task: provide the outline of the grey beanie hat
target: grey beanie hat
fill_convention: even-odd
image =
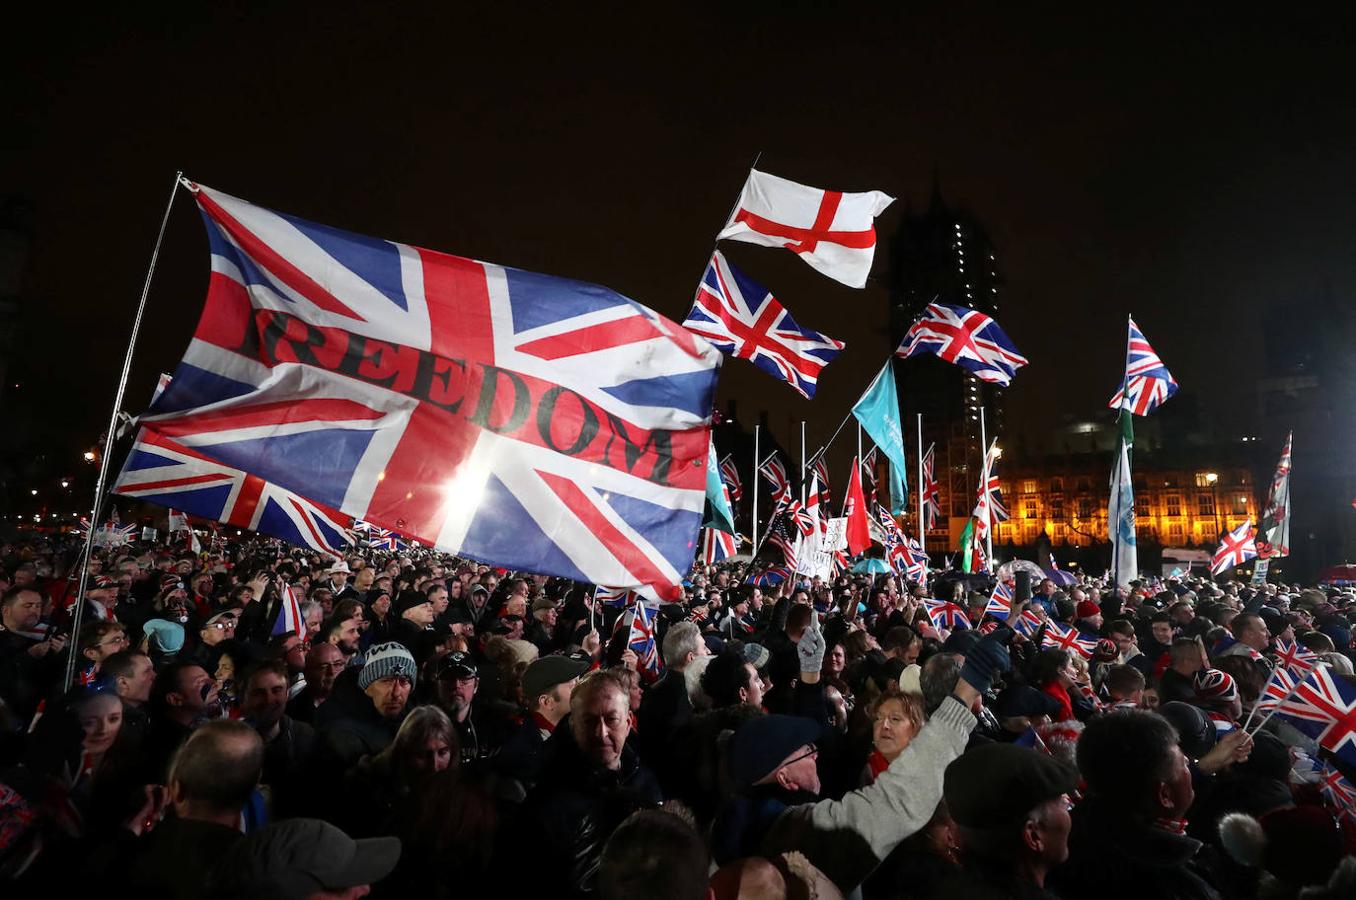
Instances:
[[[358,686],[364,690],[374,682],[383,678],[394,675],[402,675],[409,679],[412,688],[416,681],[416,663],[409,650],[400,642],[393,641],[371,646],[366,655],[366,662],[358,676]]]

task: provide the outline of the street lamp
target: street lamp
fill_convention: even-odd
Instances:
[[[1217,528],[1216,540],[1218,540],[1223,531],[1221,524],[1219,509],[1219,499],[1217,486],[1219,478],[1218,474],[1214,472],[1208,472],[1205,476],[1206,483],[1212,488],[1212,498],[1214,514]]]
[[[92,450],[86,450],[83,455],[83,459],[88,463],[93,463],[96,459],[96,453]]]

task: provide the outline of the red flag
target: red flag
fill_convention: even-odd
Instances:
[[[854,458],[851,476],[844,503],[844,515],[847,520],[846,535],[848,550],[853,555],[857,555],[869,548],[871,541],[868,515],[863,492],[859,460]]]

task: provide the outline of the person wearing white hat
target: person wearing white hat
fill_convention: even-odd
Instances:
[[[332,590],[334,599],[336,603],[341,600],[351,598],[358,599],[360,595],[349,583],[352,572],[347,562],[339,559],[327,572],[328,579],[327,586]]]

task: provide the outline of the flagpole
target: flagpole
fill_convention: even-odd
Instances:
[[[988,495],[988,483],[990,475],[988,468],[988,445],[986,431],[986,424],[985,407],[981,404],[980,409],[981,448],[982,457],[981,474],[981,485],[980,489],[985,495],[984,509],[987,520],[985,529],[986,535],[986,557],[991,570],[997,571],[993,561],[992,542],[992,535],[994,519],[991,500]]]
[[[806,475],[808,470],[806,452],[806,420],[801,420],[800,438],[802,463],[800,477],[800,482],[801,502],[803,506],[806,501]],[[817,457],[822,454],[817,454]]]
[[[755,548],[759,547],[758,540],[758,493],[760,477],[759,469],[760,437],[760,423],[755,423],[753,460],[755,465],[751,476],[752,510],[751,547]]]
[[[924,505],[924,477],[923,454],[922,415],[917,413],[918,468],[917,494],[918,498],[918,523],[920,545],[926,555],[926,527]]]
[[[69,637],[68,658],[62,690],[69,690],[74,680],[76,667],[80,657],[75,644],[81,626],[89,573],[88,562],[92,555],[95,530],[98,526],[99,510],[105,487],[113,447],[117,433],[118,417],[123,401],[139,331],[171,210],[182,180],[182,171],[176,171],[168,201],[163,213],[134,320],[110,416],[99,473],[96,483],[89,533],[86,538],[84,557]]]
[[[1118,451],[1113,466],[1119,477],[1120,467],[1120,454],[1124,453],[1129,464],[1129,447],[1124,446],[1124,431],[1120,417],[1125,416],[1129,411],[1125,409],[1125,394],[1128,387],[1130,340],[1130,324],[1133,320],[1132,314],[1127,314],[1127,328],[1126,361],[1119,404],[1117,425],[1118,437]],[[1121,544],[1119,536],[1120,520],[1123,515],[1120,498],[1121,490],[1117,489],[1115,518],[1117,533],[1115,538],[1111,540],[1111,497],[1108,506],[1108,535],[1111,545],[1112,577],[1113,588],[1120,586],[1121,576],[1120,570]],[[1130,486],[1133,493],[1133,478]]]

